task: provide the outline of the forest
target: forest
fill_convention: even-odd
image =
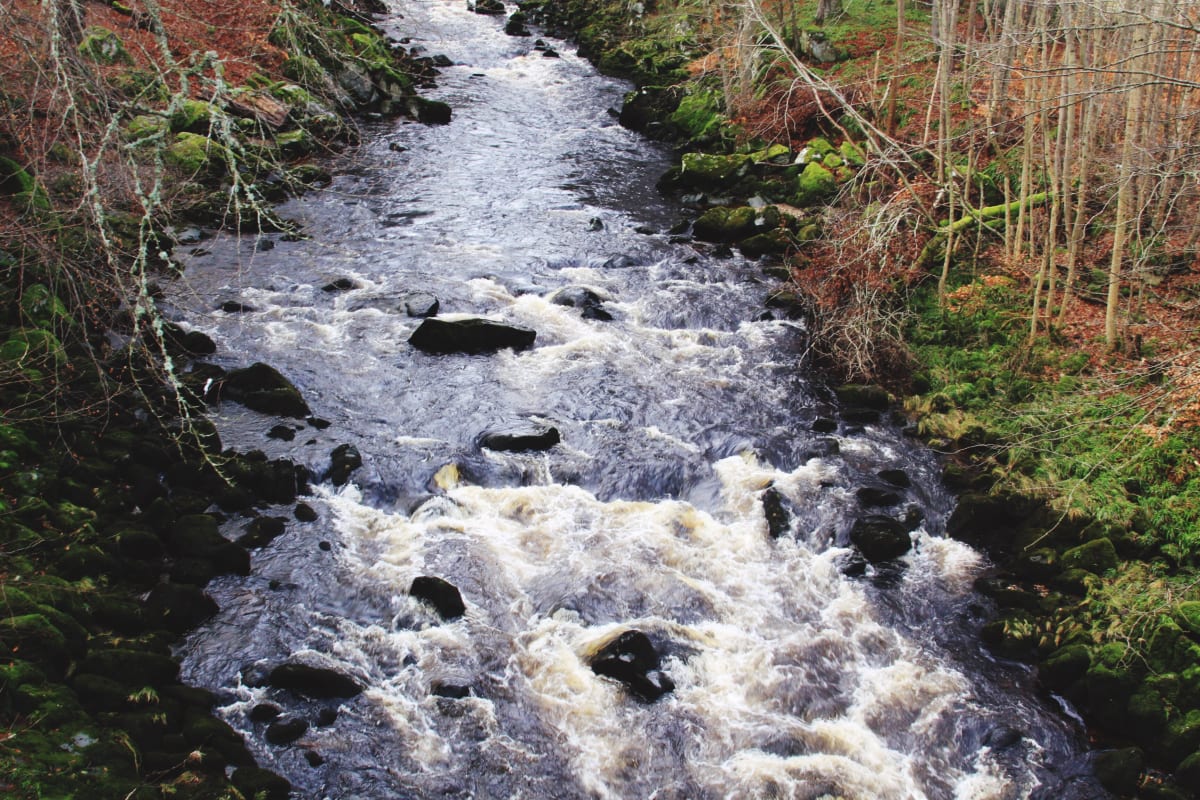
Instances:
[[[667,143],[678,157],[658,189],[698,212],[690,235],[771,263],[771,308],[804,321],[811,337],[796,369],[816,368],[845,404],[893,411],[941,458],[943,483],[959,496],[946,532],[984,550],[998,569],[977,587],[995,609],[979,634],[997,658],[1033,664],[1042,688],[1070,701],[1087,722],[1100,782],[1116,796],[1167,799],[1200,795],[1200,1],[1182,0],[526,0],[510,8],[509,26],[569,39],[603,72],[633,82],[619,115],[622,125]],[[184,367],[216,346],[160,312],[161,284],[180,271],[173,250],[198,243],[198,229],[303,237],[273,206],[329,183],[328,160],[359,145],[363,120],[404,118],[435,126],[451,122],[450,106],[424,97],[444,63],[383,36],[372,22],[387,7],[367,2],[131,0],[12,0],[0,8],[0,771],[0,788],[16,797],[287,797],[287,781],[256,766],[234,729],[210,714],[214,698],[179,683],[170,643],[215,612],[202,588],[213,576],[250,570],[246,550],[272,538],[264,521],[235,546],[207,527],[205,508],[247,509],[260,499],[302,505],[308,478],[296,464],[224,449],[204,410],[214,391],[275,411],[304,404],[295,387],[270,367],[219,374]]]

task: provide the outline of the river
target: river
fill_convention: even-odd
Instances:
[[[1108,796],[1093,782],[1079,725],[1036,692],[1028,670],[991,660],[977,640],[986,605],[971,587],[987,564],[977,552],[941,535],[954,500],[940,484],[937,460],[891,421],[852,424],[803,365],[804,325],[763,309],[773,284],[759,264],[669,235],[684,213],[653,189],[670,154],[615,124],[624,85],[600,76],[564,42],[551,41],[561,58],[545,57],[531,39],[504,36],[502,19],[471,14],[462,0],[408,0],[384,28],[450,60],[432,94],[455,108],[451,125],[369,122],[362,145],[336,159],[333,185],[279,209],[304,225],[307,240],[216,237],[180,257],[187,271],[168,291],[174,314],[217,340],[223,366],[272,363],[298,385],[325,428],[294,420],[292,442],[266,435],[279,422],[226,402],[213,412],[226,445],[296,460],[322,476],[337,445],[354,444],[364,461],[346,486],[314,483],[315,522],[290,521],[286,533],[254,554],[254,575],[219,579],[209,586],[222,611],[182,646],[185,678],[219,693],[221,715],[243,734],[261,763],[285,775],[304,798],[983,798],[1092,798]],[[912,551],[893,567],[856,567],[846,534],[863,509],[855,492],[890,468],[909,478],[896,512],[922,518]],[[442,316],[484,316],[537,330],[534,347],[485,355],[428,355],[407,343],[420,321],[404,311],[414,292],[437,296]],[[648,634],[675,689],[650,704],[588,667],[589,655],[630,628]],[[367,690],[348,700],[305,699],[262,684],[261,673],[287,660],[325,666],[356,678]],[[505,452],[479,446],[485,431],[553,425],[562,440],[547,451]],[[407,591],[418,576],[440,577],[460,589],[466,613],[448,621]],[[250,712],[268,702],[310,725],[299,741],[270,745]],[[769,537],[761,499],[770,486],[790,514],[787,534]],[[231,299],[254,310],[219,311]],[[586,309],[553,300],[589,298]]]

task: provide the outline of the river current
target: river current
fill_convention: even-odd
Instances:
[[[354,444],[364,461],[345,486],[314,482],[315,522],[290,521],[286,533],[254,554],[254,575],[218,579],[209,588],[222,610],[182,647],[185,678],[219,693],[221,715],[243,734],[261,763],[288,777],[302,798],[846,798],[857,800],[1097,798],[1081,730],[1053,701],[1039,697],[1026,670],[991,660],[977,639],[986,608],[971,586],[988,565],[977,552],[942,535],[954,499],[941,487],[936,459],[891,422],[851,423],[803,365],[803,324],[763,310],[773,284],[759,264],[669,235],[684,213],[653,189],[669,155],[614,122],[626,86],[600,76],[564,42],[550,41],[561,57],[547,57],[526,38],[504,36],[502,19],[472,14],[462,0],[407,0],[385,28],[451,60],[431,94],[455,108],[449,126],[370,122],[362,146],[340,157],[333,185],[279,209],[303,225],[307,240],[217,237],[180,257],[187,269],[168,296],[181,321],[214,337],[224,367],[269,362],[295,382],[327,429],[293,420],[294,441],[266,436],[279,422],[226,402],[213,413],[226,445],[296,460],[322,476],[337,445]],[[863,511],[855,491],[901,469],[911,481],[896,512],[922,516],[913,550],[893,568],[854,569],[847,531]],[[419,321],[404,310],[415,292],[435,295],[444,317],[483,316],[536,329],[533,348],[486,355],[430,355],[407,344]],[[588,658],[616,634],[633,628],[650,636],[675,689],[649,704],[589,668]],[[337,669],[367,688],[349,700],[308,700],[263,685],[254,677],[287,660]],[[487,430],[555,426],[562,441],[545,452],[500,452],[478,445]],[[441,577],[460,589],[467,611],[448,622],[408,592],[417,576]],[[250,712],[266,702],[311,725],[294,744],[272,746]],[[771,486],[791,516],[788,533],[771,538],[761,500]],[[553,301],[588,290],[605,316]],[[219,311],[228,300],[253,310]]]

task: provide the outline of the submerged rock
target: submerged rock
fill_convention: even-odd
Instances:
[[[876,563],[888,561],[901,557],[912,548],[911,536],[903,523],[886,515],[872,515],[856,520],[850,532],[850,541],[870,563]]]
[[[627,687],[636,697],[645,702],[652,702],[675,688],[673,681],[660,669],[660,656],[647,635],[637,630],[626,630],[602,647],[590,660],[590,666],[594,673],[616,679]]]
[[[430,576],[419,576],[413,580],[410,590],[410,595],[433,606],[444,620],[451,620],[462,616],[466,609],[459,590],[454,586],[441,578]]]
[[[410,338],[408,342],[418,349],[431,354],[449,354],[453,353],[476,354],[489,353],[508,348],[519,350],[532,346],[536,337],[536,331],[522,326],[512,325],[481,318],[471,318],[452,320],[432,317],[424,320]]]
[[[479,439],[480,447],[498,451],[518,452],[529,451],[542,451],[550,449],[562,440],[558,429],[552,426],[531,425],[524,428],[513,428],[505,430],[489,431],[482,434]]]

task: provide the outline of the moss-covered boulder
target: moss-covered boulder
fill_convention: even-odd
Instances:
[[[832,196],[837,190],[837,180],[832,171],[814,161],[808,164],[796,180],[796,191],[793,202],[798,206],[803,207],[818,204]]]
[[[1123,796],[1131,796],[1136,793],[1142,772],[1145,766],[1145,755],[1140,748],[1132,747],[1101,752],[1095,757],[1094,764],[1095,773],[1103,786],[1110,791]]]
[[[1175,773],[1176,781],[1181,787],[1190,792],[1195,796],[1200,796],[1200,752],[1195,752],[1183,760],[1177,767]]]
[[[180,132],[174,141],[164,152],[164,160],[187,174],[195,175],[207,172],[224,163],[219,156],[221,147],[203,135],[187,132]]]
[[[1088,648],[1081,644],[1072,644],[1060,648],[1049,655],[1039,665],[1038,676],[1042,683],[1053,690],[1062,691],[1084,677],[1091,663],[1091,655]]]
[[[169,128],[173,133],[188,132],[199,134],[207,132],[217,111],[212,104],[202,101],[188,99],[180,103],[170,116],[168,122]]]
[[[26,614],[0,620],[0,657],[8,659],[17,656],[36,662],[49,672],[50,676],[60,678],[65,674],[71,659],[67,638],[44,614]]]
[[[1128,724],[1127,715],[1129,701],[1139,686],[1141,666],[1135,653],[1121,643],[1110,643],[1100,648],[1093,655],[1093,660],[1085,676],[1089,706],[1096,719],[1104,725],[1119,729]]]
[[[704,191],[719,191],[728,187],[729,183],[746,174],[752,161],[748,154],[720,155],[701,153],[685,153],[682,158],[678,180],[680,185],[686,188]]]
[[[78,52],[84,57],[96,63],[103,65],[113,65],[118,64],[133,65],[133,60],[120,37],[113,30],[100,26],[92,26],[83,31],[83,37],[78,46]]]
[[[1185,715],[1171,720],[1160,740],[1158,756],[1167,766],[1179,766],[1200,748],[1200,710],[1192,710]]]
[[[859,168],[866,164],[866,155],[862,148],[850,140],[844,140],[838,151],[844,163],[850,167]]]
[[[262,363],[255,363],[248,367],[230,371],[222,382],[220,391],[222,395],[254,410],[264,413],[295,417],[306,417],[312,412],[296,387],[274,368]]]
[[[287,780],[272,772],[255,766],[244,766],[237,769],[231,777],[231,782],[245,797],[264,798],[268,800],[287,800],[290,796],[292,786]]]
[[[980,635],[982,639],[997,656],[1014,660],[1030,660],[1035,654],[1037,642],[1037,628],[1035,618],[1027,612],[1013,609],[1005,611],[996,619],[984,625]]]
[[[1060,563],[1064,570],[1079,569],[1099,575],[1116,568],[1119,562],[1118,555],[1114,546],[1108,538],[1100,538],[1070,549],[1063,553]]]
[[[782,255],[793,245],[792,237],[783,229],[777,228],[766,232],[753,235],[739,242],[737,246],[744,256],[748,258],[758,258],[770,255]]]
[[[1184,631],[1185,630],[1194,635],[1200,636],[1200,601],[1187,601],[1181,603],[1176,607],[1175,614],[1175,619]]]

